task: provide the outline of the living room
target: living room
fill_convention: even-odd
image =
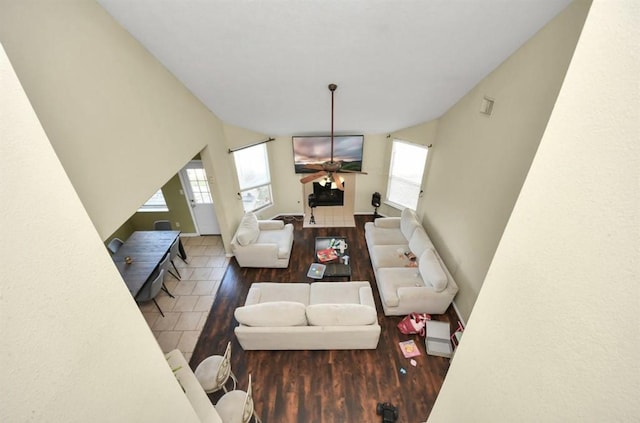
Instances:
[[[14,348],[31,367],[47,356],[50,380],[83,387],[85,392],[74,392],[72,404],[88,403],[87,412],[106,410],[92,398],[111,396],[120,407],[122,422],[132,415],[148,420],[133,403],[152,401],[177,404],[156,412],[157,421],[177,421],[177,416],[190,416],[187,403],[178,401],[154,340],[127,292],[113,283],[119,279],[101,244],[142,202],[199,152],[215,182],[234,174],[226,150],[266,136],[228,125],[214,116],[103,12],[90,3],[45,5],[32,3],[24,10],[4,3],[0,38],[53,148],[18,149],[19,155],[5,154],[5,160],[37,167],[47,180],[34,180],[41,198],[49,203],[47,227],[34,213],[25,213],[31,202],[18,195],[26,220],[17,218],[10,208],[9,215],[21,223],[22,239],[12,232],[13,250],[39,255],[39,273],[52,269],[49,280],[58,282],[59,298],[49,292],[37,313],[58,324],[42,332],[43,321],[39,318],[28,329],[45,348],[31,348],[31,354],[16,347],[29,344],[24,338],[7,337],[2,355]],[[480,289],[487,274],[552,111],[587,10],[575,2],[575,9],[546,41],[534,42],[503,64],[506,75],[493,74],[439,120],[392,132],[393,136],[425,145],[434,144],[425,193],[419,214],[462,288],[456,302],[466,320],[473,311],[479,323],[492,314],[484,306],[478,311]],[[370,211],[370,195],[384,186],[388,158],[388,134],[366,134],[365,161],[370,174],[357,180],[356,211]],[[264,218],[300,210],[300,185],[293,171],[282,166],[282,172],[275,175],[278,203]],[[233,184],[211,184],[215,196],[226,205],[219,213],[223,239],[230,239],[243,212]],[[153,116],[131,112],[142,107],[133,93],[106,77],[127,62],[139,80],[149,80],[146,109],[153,111]],[[506,107],[489,120],[481,116],[465,119],[466,112],[476,109],[486,92],[495,92],[496,108],[504,98]],[[270,157],[291,157],[290,136],[281,136],[268,145]],[[34,407],[34,385],[25,384],[9,397],[25,408]],[[116,131],[95,127],[90,116],[112,117],[115,112],[123,126]],[[523,142],[506,161],[504,146],[491,145],[496,137]],[[534,63],[544,63],[518,81],[511,68],[532,69],[526,57],[537,52]],[[110,373],[123,368],[140,377],[113,381]],[[549,44],[564,44],[564,55],[547,56]],[[479,142],[460,145],[444,140],[469,140],[458,132],[463,131]],[[140,141],[136,128],[149,130],[154,141]],[[518,164],[507,177],[498,172],[506,162]],[[165,104],[153,94],[160,85],[171,103]],[[69,90],[81,101],[58,104]],[[32,137],[45,137],[38,123],[31,125]],[[63,400],[53,407],[61,417],[69,403]],[[118,68],[103,59],[112,56],[120,51]],[[38,279],[30,269],[21,269],[30,282]],[[24,96],[10,108],[29,107]],[[105,104],[101,111],[86,110],[88,105]],[[62,66],[60,59],[77,61],[75,66]],[[156,122],[165,120],[172,123],[156,129]],[[568,33],[573,22],[572,42],[563,34]],[[57,34],[53,43],[46,42],[50,33]],[[10,299],[12,290],[4,288],[3,295]],[[60,78],[68,82],[58,85],[50,83]],[[20,279],[20,273],[9,270],[9,275]],[[19,254],[8,257],[22,264]],[[606,7],[595,16],[608,16]],[[153,153],[155,160],[139,161]],[[539,93],[551,85],[554,92]],[[380,212],[391,215],[395,212],[389,208]],[[103,83],[99,90],[94,89],[97,80]],[[62,247],[50,253],[51,245]],[[97,142],[87,146],[87,138]],[[478,161],[487,167],[479,170]]]

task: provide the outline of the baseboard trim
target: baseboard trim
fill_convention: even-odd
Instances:
[[[455,301],[453,301],[452,304],[455,312],[458,317],[459,321],[462,323],[463,327],[466,327],[466,323],[465,319],[463,319]]]

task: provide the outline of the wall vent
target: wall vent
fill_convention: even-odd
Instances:
[[[486,115],[491,115],[492,113],[493,108],[494,104],[494,100],[493,99],[486,96],[484,96],[484,97],[481,104],[480,112]]]

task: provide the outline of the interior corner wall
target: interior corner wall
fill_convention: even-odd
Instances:
[[[640,153],[638,108],[640,104],[640,59],[632,53],[640,43],[638,24],[640,5],[637,1],[594,0],[544,136],[494,258],[462,339],[430,416],[428,423],[471,422],[552,422],[637,422],[640,411],[637,395],[640,390],[640,334],[637,317],[640,294],[638,241],[640,237]]]
[[[148,326],[122,280],[50,144],[0,44],[0,175],[0,217],[11,224],[0,225],[2,272],[0,280],[0,422],[199,422],[198,418],[177,382]]]
[[[455,302],[464,320],[468,319],[494,254],[528,171],[553,108],[588,10],[589,2],[579,0],[572,3],[481,82],[438,120],[436,139],[429,153],[429,164],[424,186],[425,194],[420,206],[424,214],[423,223],[460,288]],[[493,113],[489,116],[479,112],[484,95],[494,99]]]
[[[94,0],[61,1],[37,0],[22,2],[0,0],[0,38],[35,111],[84,206],[103,240],[117,229],[158,189],[182,168],[190,159],[208,145],[216,155],[226,153],[221,122]],[[222,160],[214,171],[222,175],[228,174],[228,164]]]

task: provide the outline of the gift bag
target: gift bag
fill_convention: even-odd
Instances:
[[[401,333],[406,334],[418,334],[425,337],[425,329],[426,321],[431,320],[431,315],[424,313],[418,313],[414,312],[404,317],[400,323],[397,326]]]

